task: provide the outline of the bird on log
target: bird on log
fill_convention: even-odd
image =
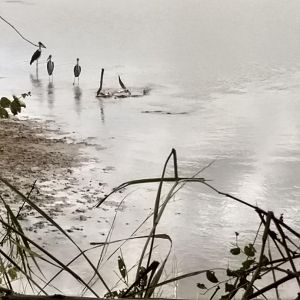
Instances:
[[[77,62],[75,66],[74,67],[74,79],[73,86],[75,83],[75,78],[78,78],[78,86],[79,84],[79,78],[81,71],[81,66],[79,64],[79,58],[77,58]]]

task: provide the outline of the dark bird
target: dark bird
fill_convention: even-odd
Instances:
[[[48,59],[47,60],[47,69],[49,77],[49,81],[50,79],[51,74],[53,78],[54,63],[51,59],[52,59],[52,55],[49,55]]]
[[[30,63],[30,65],[35,61],[37,61],[37,65],[38,64],[38,60],[41,55],[41,50],[42,46],[43,48],[47,48],[40,42],[37,44],[39,45],[39,49],[35,51],[33,55],[32,56]]]
[[[73,86],[75,83],[75,79],[77,76],[78,80],[78,86],[79,84],[79,78],[81,71],[81,66],[79,64],[79,58],[77,58],[77,62],[75,66],[74,67],[74,79]]]

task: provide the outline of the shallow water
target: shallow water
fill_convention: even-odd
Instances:
[[[215,162],[200,175],[212,180],[212,185],[225,192],[230,193],[262,208],[274,210],[277,215],[283,212],[287,223],[300,230],[298,214],[299,205],[300,143],[299,99],[300,91],[300,46],[299,23],[300,5],[296,0],[283,3],[272,1],[204,1],[152,0],[104,1],[90,0],[88,5],[84,1],[51,0],[25,1],[1,1],[1,15],[9,20],[28,38],[36,42],[40,40],[45,44],[37,73],[34,66],[29,66],[30,57],[35,50],[4,23],[0,23],[1,40],[0,55],[0,85],[1,95],[19,94],[30,90],[33,96],[28,100],[24,115],[53,121],[73,138],[98,145],[90,154],[98,159],[90,178],[107,183],[107,190],[130,179],[160,176],[164,161],[172,148],[177,150],[181,176],[191,176],[209,163]],[[253,237],[258,221],[253,212],[237,203],[222,197],[200,185],[190,184],[185,187],[171,204],[161,223],[161,231],[171,234],[180,272],[227,265],[227,253],[236,231],[240,231],[247,240]],[[121,220],[142,220],[155,200],[155,186],[148,186],[133,194],[127,207],[122,211]],[[98,99],[94,96],[99,86],[100,69],[105,67],[104,88],[118,88],[117,75],[133,90],[151,89],[150,95],[140,98],[118,99]],[[179,285],[179,296],[197,297],[197,289],[190,283],[184,282]],[[78,56],[82,67],[79,86],[73,86],[73,67]],[[53,83],[49,83],[46,67],[46,59],[51,53],[55,64]],[[116,195],[114,201],[120,201],[120,195]],[[131,230],[125,229],[118,236]]]

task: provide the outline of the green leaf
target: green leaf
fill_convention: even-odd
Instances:
[[[197,283],[197,287],[200,289],[207,289],[207,287],[203,284],[201,283]]]
[[[242,263],[243,267],[244,271],[245,270],[249,269],[251,265],[256,261],[254,260],[247,260]]]
[[[10,109],[13,115],[16,115],[21,112],[21,106],[18,99],[16,101],[16,99],[12,101],[11,104]]]
[[[242,250],[238,247],[236,248],[234,248],[230,249],[230,253],[234,255],[239,255],[241,251]]]
[[[0,100],[0,106],[4,107],[2,108],[6,108],[10,107],[11,102],[8,98],[4,97],[3,96]]]
[[[209,281],[213,283],[217,283],[219,282],[215,275],[216,274],[212,271],[208,270],[207,272],[206,270],[206,276]]]
[[[0,107],[0,118],[9,118],[9,115],[7,111],[5,111],[7,110],[2,107]]]
[[[27,96],[31,96],[30,92],[26,93],[21,94],[21,97],[25,99]]]
[[[121,275],[123,279],[126,279],[127,273],[127,271],[125,263],[123,259],[121,258],[123,257],[118,256],[118,267]]]
[[[254,244],[249,244],[249,245],[244,247],[244,252],[247,256],[251,257],[255,256],[256,250],[253,245]]]
[[[18,101],[21,107],[26,108],[26,106],[25,102],[19,99]]]
[[[244,274],[244,270],[238,269],[240,270],[233,270],[227,269],[226,272],[227,276],[234,277],[238,277]]]
[[[15,267],[13,267],[7,270],[7,272],[8,274],[12,281],[13,280],[17,278],[17,271]]]
[[[230,292],[234,290],[235,288],[235,286],[231,284],[227,283],[225,283],[225,292]]]

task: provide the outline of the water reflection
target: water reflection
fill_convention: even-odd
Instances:
[[[42,86],[42,82],[38,77],[38,71],[35,77],[33,74],[30,74],[30,79],[32,84],[34,88],[40,89]]]
[[[49,109],[52,109],[53,108],[54,100],[54,87],[53,82],[49,82],[48,85],[47,89],[47,93],[48,105]]]
[[[82,91],[80,87],[78,86],[74,86],[73,91],[74,91],[75,107],[75,111],[76,111],[79,116],[81,112],[81,103]]]
[[[100,97],[99,101],[100,109],[101,116],[101,120],[104,125],[105,121],[104,106],[103,101]]]
[[[33,74],[30,74],[30,80],[32,84],[34,92],[34,94],[38,95],[40,100],[43,100],[43,92],[44,94],[42,82],[38,77],[38,72],[37,72],[35,77]]]

